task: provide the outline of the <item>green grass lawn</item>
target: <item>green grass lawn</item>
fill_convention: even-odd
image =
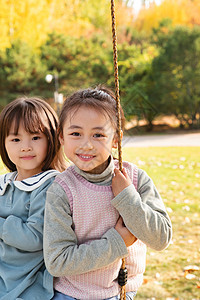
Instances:
[[[143,285],[139,290],[136,299],[144,299],[193,300],[200,300],[200,270],[184,272],[184,268],[188,266],[196,266],[200,268],[200,207],[199,203],[200,199],[200,147],[152,147],[148,148],[123,148],[123,159],[134,163],[140,168],[144,169],[153,180],[162,197],[172,221],[173,227],[173,242],[165,251],[157,252],[148,247],[147,260],[147,265]],[[1,165],[0,174],[6,173],[6,169]]]
[[[188,300],[200,299],[200,271],[191,271],[187,272],[183,269],[190,265],[200,267],[200,172],[200,147],[152,147],[148,148],[123,148],[123,159],[134,163],[146,171],[153,180],[162,197],[173,224],[173,242],[166,250],[159,252],[154,251],[148,247],[147,260],[147,265],[143,285],[139,290],[136,299],[184,299]]]

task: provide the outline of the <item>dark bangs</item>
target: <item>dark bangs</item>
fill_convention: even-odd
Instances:
[[[41,131],[41,132],[45,133],[45,127],[44,122],[45,118],[47,121],[47,116],[45,116],[44,112],[41,108],[40,106],[36,107],[32,106],[31,104],[27,105],[24,101],[23,105],[17,107],[12,111],[10,113],[7,117],[6,136],[8,136],[10,129],[11,125],[14,125],[14,134],[18,134],[19,127],[20,123],[22,124],[27,132],[31,134],[37,133]]]
[[[109,89],[101,86],[99,86],[94,89],[90,88],[78,91],[66,99],[63,106],[60,116],[59,134],[61,134],[63,130],[64,122],[73,109],[74,113],[81,107],[84,106],[87,108],[92,108],[102,113],[106,116],[108,116],[114,128],[117,130],[117,110],[115,96],[113,92]],[[124,127],[124,122],[125,120],[123,111],[120,106],[121,119],[122,131]]]

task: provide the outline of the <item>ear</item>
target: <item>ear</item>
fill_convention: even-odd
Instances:
[[[113,139],[112,148],[116,149],[118,146],[118,134],[116,133]],[[123,137],[123,132],[121,129],[120,136],[122,140]]]
[[[59,136],[59,140],[61,145],[63,146],[64,144],[64,138],[62,132]]]

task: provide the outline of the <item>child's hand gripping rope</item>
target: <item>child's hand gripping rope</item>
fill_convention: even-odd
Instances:
[[[123,167],[122,172],[119,169],[115,168],[114,171],[114,176],[112,180],[112,190],[115,197],[126,188],[130,185],[132,184],[131,180],[128,175],[125,169]]]

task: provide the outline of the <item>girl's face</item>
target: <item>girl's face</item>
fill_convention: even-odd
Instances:
[[[100,173],[104,171],[107,166],[109,157],[111,153],[112,149],[117,147],[116,131],[113,126],[108,116],[104,115],[101,111],[98,111],[93,108],[83,106],[70,112],[70,114],[65,121],[63,128],[63,132],[60,137],[60,141],[63,146],[64,144],[64,151],[67,157],[71,161],[82,170],[91,173]]]
[[[19,127],[18,134],[14,134],[14,124],[12,124],[8,135],[5,140],[5,145],[7,153],[10,159],[16,166],[18,173],[17,180],[22,180],[26,178],[30,177],[41,172],[42,171],[43,163],[46,157],[47,153],[48,141],[46,135],[40,132],[33,134],[28,133],[23,126],[21,122]]]

